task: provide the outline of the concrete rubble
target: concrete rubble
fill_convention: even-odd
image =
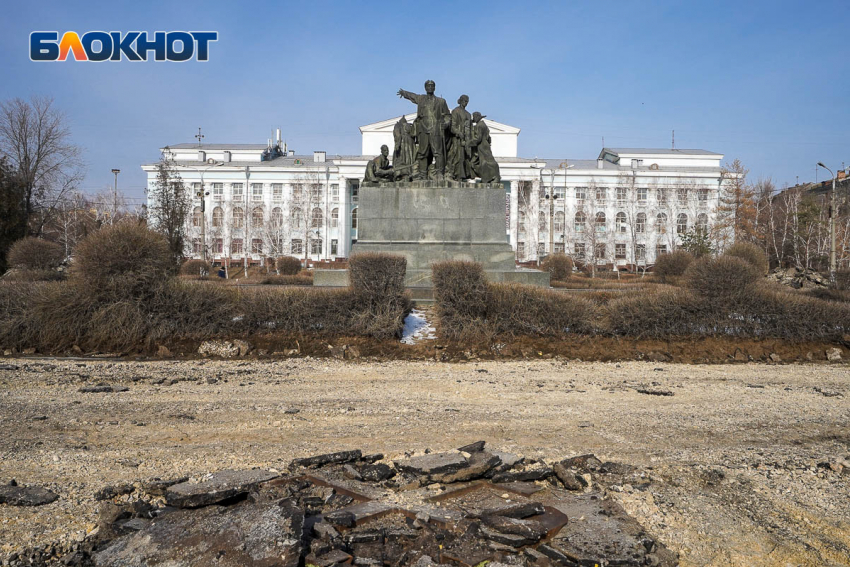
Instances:
[[[100,567],[162,565],[192,567],[205,565],[282,567],[356,565],[374,566],[443,565],[466,566],[578,566],[583,565],[676,566],[679,559],[623,510],[603,488],[635,482],[634,466],[604,462],[589,454],[548,462],[488,450],[483,440],[446,453],[407,454],[407,458],[391,461],[378,454],[364,456],[358,449],[292,460],[286,473],[270,470],[223,471],[195,479],[154,479],[106,487],[96,494],[101,503],[99,528],[54,565]],[[9,565],[30,564],[11,561]]]

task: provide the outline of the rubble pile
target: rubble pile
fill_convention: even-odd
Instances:
[[[445,453],[406,454],[396,461],[352,450],[294,460],[286,473],[272,470],[223,471],[195,479],[154,480],[104,488],[94,496],[101,501],[98,531],[58,564],[85,566],[233,566],[330,567],[338,565],[388,566],[577,566],[582,565],[677,566],[677,557],[655,539],[606,494],[605,486],[649,484],[645,476],[629,465],[601,461],[591,454],[548,463],[486,448],[482,441]]]
[[[793,267],[787,268],[777,267],[768,274],[767,278],[794,289],[810,289],[825,288],[829,287],[829,279],[816,271],[811,269],[805,269],[797,267]]]

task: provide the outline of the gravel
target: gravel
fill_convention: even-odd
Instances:
[[[18,359],[0,371],[0,483],[42,487],[60,495],[55,502],[35,507],[0,505],[0,560],[37,546],[59,554],[98,530],[96,493],[108,486],[189,476],[189,483],[201,482],[211,473],[227,469],[285,471],[293,458],[360,448],[364,454],[382,452],[388,460],[401,461],[416,453],[448,451],[484,438],[495,449],[545,461],[540,469],[566,458],[593,453],[601,460],[635,465],[643,472],[631,482],[603,487],[608,497],[617,501],[667,547],[681,554],[682,565],[847,565],[850,554],[850,507],[846,506],[850,473],[850,373],[847,365],[683,365],[633,362],[581,363],[555,360],[444,364],[432,362],[348,362],[332,360],[130,362]],[[102,383],[114,389],[105,395],[79,391]],[[640,394],[638,389],[671,392],[673,396]],[[116,501],[133,497],[117,494]]]

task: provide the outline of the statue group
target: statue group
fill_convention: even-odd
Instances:
[[[416,119],[410,124],[403,115],[393,128],[394,148],[391,165],[389,158],[389,149],[385,144],[381,149],[381,155],[368,162],[364,182],[371,183],[428,179],[462,181],[478,178],[485,183],[500,183],[499,167],[492,154],[489,129],[483,120],[485,116],[478,112],[470,114],[466,109],[470,98],[466,95],[461,95],[456,108],[449,112],[445,99],[435,96],[435,82],[429,79],[425,84],[425,94],[418,94],[400,89],[398,95],[418,105]]]

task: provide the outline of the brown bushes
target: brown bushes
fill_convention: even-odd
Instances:
[[[668,278],[682,276],[695,258],[688,252],[683,250],[677,250],[670,253],[660,255],[657,259],[652,272],[664,283]]]
[[[604,307],[607,318],[606,330],[614,334],[636,337],[663,338],[673,336],[687,336],[695,334],[703,317],[702,308],[704,304],[697,299],[691,291],[679,289],[665,289],[660,291],[631,295],[611,301]]]
[[[8,254],[8,261],[9,265],[20,270],[44,271],[53,270],[60,266],[64,258],[64,248],[56,243],[33,237],[26,237],[15,242],[10,248]]]
[[[748,242],[739,242],[730,247],[723,255],[740,258],[752,265],[760,276],[766,275],[769,270],[769,261],[765,252],[755,244]]]
[[[388,254],[370,253],[360,253],[352,256],[349,260],[349,269],[350,283],[353,290],[366,296],[371,301],[381,301],[387,298],[396,297],[404,293],[404,282],[406,271],[406,259],[402,256]]]
[[[72,277],[81,283],[92,292],[100,295],[107,301],[130,297],[137,298],[152,293],[175,269],[167,242],[163,236],[137,224],[127,223],[121,223],[101,229],[83,240],[77,248]]]
[[[684,273],[685,286],[710,301],[734,300],[748,294],[755,283],[759,281],[760,277],[756,268],[749,263],[739,258],[724,255],[717,257],[704,257],[693,262]]]
[[[563,281],[567,279],[571,276],[573,267],[573,262],[572,258],[562,253],[556,253],[546,257],[541,266],[542,269],[550,272],[550,276],[552,280]]]
[[[440,333],[445,337],[462,340],[485,340],[497,334],[561,336],[567,333],[590,333],[594,331],[596,309],[593,302],[554,291],[517,284],[488,284],[481,265],[476,263],[459,261],[449,261],[432,264],[432,275]]]
[[[259,281],[260,284],[265,285],[282,285],[305,286],[310,286],[313,282],[312,274],[309,272],[305,274],[301,273],[297,275],[270,275],[263,278]]]
[[[461,338],[478,335],[482,332],[482,328],[487,312],[487,298],[488,284],[481,264],[462,261],[446,261],[432,264],[432,281],[436,306],[436,312],[439,322],[441,334],[449,338]]]
[[[190,259],[183,263],[180,268],[180,274],[188,276],[207,276],[211,270],[211,265],[206,261],[199,259]]]
[[[277,258],[275,263],[276,269],[280,275],[289,276],[296,276],[301,270],[301,261],[297,258],[290,256],[282,256]]]

